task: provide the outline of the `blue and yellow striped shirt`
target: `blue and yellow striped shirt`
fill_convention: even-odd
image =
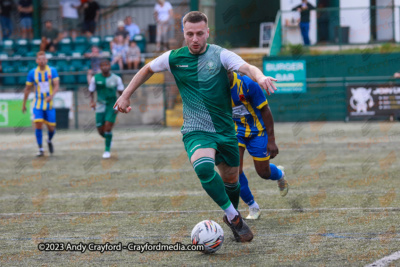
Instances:
[[[268,102],[262,90],[258,84],[246,76],[241,76],[236,73],[233,73],[234,80],[231,87],[232,109],[233,118],[235,125],[236,134],[243,137],[263,136],[267,134],[260,110],[263,107],[268,104]]]
[[[28,75],[26,84],[35,86],[34,108],[42,110],[48,110],[53,108],[53,101],[46,102],[46,97],[53,93],[53,81],[59,79],[59,77],[56,69],[47,65],[46,66],[44,71],[40,70],[39,66],[31,70]]]

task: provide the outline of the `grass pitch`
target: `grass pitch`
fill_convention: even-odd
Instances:
[[[252,243],[244,244],[233,242],[231,230],[221,221],[223,213],[204,192],[188,161],[178,130],[158,128],[146,130],[115,128],[111,160],[101,160],[104,142],[95,132],[58,131],[54,139],[55,153],[52,157],[35,158],[36,146],[33,132],[27,131],[0,134],[2,155],[0,163],[0,264],[6,266],[100,266],[164,265],[176,266],[364,266],[399,250],[400,172],[400,125],[396,123],[320,123],[275,124],[275,132],[280,153],[273,163],[285,166],[286,177],[291,185],[289,193],[285,198],[280,197],[276,183],[260,179],[255,172],[251,158],[246,151],[245,170],[252,191],[262,210],[261,219],[247,222],[256,234]],[[39,252],[37,246],[38,242],[105,243],[176,243],[189,244],[191,228],[203,219],[213,219],[223,227],[225,234],[224,246],[214,255],[204,255],[198,252],[128,252]],[[242,201],[239,208],[247,216],[247,208]],[[400,265],[399,261],[391,264]]]

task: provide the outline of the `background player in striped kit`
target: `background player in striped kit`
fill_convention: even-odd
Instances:
[[[44,153],[42,145],[42,126],[44,122],[47,126],[48,130],[48,137],[47,141],[50,154],[54,153],[54,148],[52,143],[52,139],[55,133],[56,117],[55,109],[53,107],[53,99],[59,88],[59,77],[56,69],[47,65],[47,59],[45,53],[42,51],[37,53],[36,62],[39,66],[29,71],[27,78],[26,86],[24,90],[24,97],[23,101],[22,112],[26,112],[26,102],[30,92],[35,87],[35,96],[33,102],[33,111],[35,127],[35,133],[37,142],[39,149],[37,156],[44,156]]]
[[[243,163],[244,151],[247,149],[249,153],[253,158],[255,168],[258,174],[262,178],[277,181],[281,196],[285,196],[288,192],[289,186],[287,182],[284,178],[283,166],[276,166],[268,161],[275,157],[279,152],[278,148],[275,142],[273,117],[266,98],[262,90],[258,84],[246,76],[242,76],[233,72],[228,72],[229,82],[230,80],[233,111],[232,113],[239,146],[240,162],[239,174],[240,190],[240,195],[243,200],[249,207],[249,214],[245,219],[258,219],[260,215],[260,209],[252,194],[248,185],[248,181],[243,171]]]

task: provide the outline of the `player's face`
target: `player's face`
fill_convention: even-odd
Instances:
[[[186,43],[189,49],[192,54],[199,54],[204,52],[206,48],[206,43],[209,36],[209,29],[204,21],[200,21],[202,22],[194,23],[186,22],[184,25],[184,35]]]
[[[104,62],[100,64],[100,68],[103,74],[108,74],[110,70],[111,66],[110,67],[110,63],[106,62]]]
[[[48,61],[45,55],[40,55],[42,56],[38,56],[36,59],[36,63],[41,67],[45,67],[46,66]]]

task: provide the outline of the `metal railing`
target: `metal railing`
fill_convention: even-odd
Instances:
[[[338,45],[340,46],[350,44],[356,45],[392,42],[400,42],[400,24],[398,23],[400,15],[400,6],[392,6],[376,6],[364,7],[342,8],[318,8],[311,11],[310,18],[311,21],[309,34],[311,41],[311,45]],[[281,27],[282,31],[282,45],[295,44],[303,44],[300,28],[300,14],[296,11],[282,11],[282,23]]]

